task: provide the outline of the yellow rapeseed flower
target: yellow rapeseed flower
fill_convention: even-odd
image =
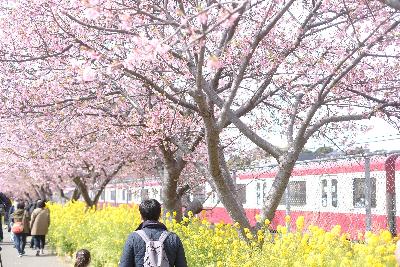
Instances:
[[[394,256],[396,245],[389,232],[384,230],[378,233],[367,232],[358,236],[361,242],[351,241],[349,233],[341,233],[341,226],[335,226],[329,231],[311,225],[304,230],[304,217],[299,216],[296,221],[297,232],[289,232],[287,228],[281,225],[277,226],[278,234],[272,234],[263,226],[254,236],[248,228],[243,229],[245,237],[241,236],[238,222],[232,225],[223,223],[213,224],[205,219],[186,218],[184,223],[179,222],[175,219],[164,221],[169,230],[175,232],[181,239],[185,250],[188,266],[200,267],[213,266],[227,266],[231,267],[244,266],[258,267],[265,266],[388,266],[396,266],[396,260]],[[140,214],[137,205],[122,205],[118,207],[105,206],[96,210],[86,210],[85,204],[81,202],[76,202],[63,205],[48,203],[52,218],[49,233],[49,241],[56,249],[57,253],[73,255],[77,250],[83,247],[88,248],[92,254],[92,263],[93,267],[108,266],[117,266],[127,237],[140,224]],[[270,226],[270,221],[265,219],[264,226]],[[291,221],[285,217],[285,222]]]
[[[304,216],[299,216],[296,221],[296,226],[298,231],[302,231],[304,227]]]
[[[383,230],[380,235],[380,236],[384,242],[388,243],[392,241],[392,237],[391,233],[387,230]]]

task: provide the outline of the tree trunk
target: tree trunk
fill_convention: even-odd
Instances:
[[[165,142],[159,142],[159,149],[161,150],[163,157],[164,168],[163,172],[162,193],[163,209],[164,217],[167,212],[171,213],[176,212],[176,216],[175,218],[178,222],[182,220],[182,197],[187,189],[183,188],[178,189],[178,184],[180,176],[187,163],[180,155],[176,155],[177,152],[172,152],[168,146],[163,143]]]
[[[36,193],[38,199],[44,200],[46,199],[46,195],[44,191],[42,186],[40,186],[34,185],[33,187]]]
[[[71,199],[65,195],[64,190],[62,188],[58,187],[59,193],[61,199],[66,199],[64,200],[70,201]]]
[[[102,185],[98,191],[97,191],[95,196],[92,201],[92,206],[96,208],[97,208],[97,205],[101,195],[105,189],[105,184],[103,187]]]
[[[78,188],[75,188],[72,195],[71,199],[72,201],[76,201],[79,200],[79,199],[81,195],[81,194]]]
[[[35,195],[36,199],[40,199],[40,195],[38,191],[36,186],[34,185],[32,185],[32,187],[34,190]]]
[[[221,157],[221,153],[219,145],[219,134],[211,129],[207,127],[206,135],[206,139],[208,150],[208,158],[211,176],[212,176],[220,199],[222,203],[227,210],[229,214],[233,221],[238,222],[242,227],[250,229],[250,224],[243,207],[238,201],[236,189],[232,191],[234,184],[232,178],[229,173],[225,172],[223,167],[226,163],[220,161],[224,161],[224,157]]]
[[[164,169],[164,175],[162,187],[162,196],[164,212],[164,216],[168,212],[172,214],[175,210],[176,216],[175,218],[178,222],[182,220],[182,203],[181,198],[182,196],[178,194],[178,183],[181,172],[183,168],[180,169],[173,165],[169,164],[165,164]]]
[[[46,200],[54,201],[53,200],[53,193],[48,184],[45,186],[41,185],[40,190],[41,190],[43,195],[44,195]]]
[[[33,201],[29,193],[28,192],[24,192],[24,194],[26,198],[29,202],[32,202]]]
[[[274,217],[276,210],[284,193],[289,181],[292,172],[300,152],[302,148],[301,148],[296,151],[292,153],[288,153],[287,155],[283,157],[283,161],[279,165],[278,173],[277,174],[266,198],[264,201],[264,205],[262,209],[262,213],[261,215],[263,219],[269,219],[271,222]]]
[[[91,208],[93,206],[93,202],[90,197],[89,192],[86,185],[81,179],[80,177],[75,177],[74,176],[73,181],[76,185],[80,192],[87,206],[87,207]]]
[[[236,189],[232,189],[234,184],[228,171],[225,170],[226,163],[221,155],[222,149],[220,146],[220,130],[219,130],[215,119],[212,101],[207,100],[206,97],[201,90],[197,90],[192,96],[196,102],[199,108],[201,116],[204,122],[205,128],[205,137],[208,153],[208,161],[210,174],[214,181],[217,192],[220,199],[233,221],[238,222],[243,227],[250,229],[250,224],[243,207],[238,201]]]

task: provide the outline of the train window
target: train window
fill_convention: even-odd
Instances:
[[[139,194],[141,194],[141,190],[139,189],[137,189],[133,191],[132,194],[135,200],[137,201],[141,200],[139,199],[141,195]]]
[[[239,202],[240,203],[245,204],[246,202],[246,185],[242,185],[238,184],[237,187],[237,195]]]
[[[365,207],[365,178],[354,178],[353,181],[353,206],[357,208],[361,208]],[[372,189],[371,200],[371,207],[375,208],[376,206],[376,180],[375,178],[371,178],[371,182],[372,186],[371,191]]]
[[[288,183],[289,195],[289,201],[290,205],[295,206],[302,206],[306,205],[306,182],[304,181],[292,181]],[[286,200],[285,195],[284,193],[281,199],[280,205],[286,205]]]
[[[267,184],[265,181],[263,184],[263,192],[262,197],[262,201],[263,203],[266,198],[266,190]]]
[[[110,194],[111,192],[110,199],[115,201],[116,199],[116,190],[111,190]]]
[[[124,188],[122,191],[122,200],[125,201],[126,199],[126,191]]]
[[[127,193],[128,201],[128,202],[132,201],[132,196],[133,194],[129,189]]]
[[[327,181],[328,180],[324,179],[322,180],[321,181],[321,194],[322,192],[321,199],[321,203],[323,207],[326,207],[327,205]]]
[[[212,202],[215,203],[217,202],[217,196],[215,191],[212,191]]]
[[[156,188],[152,188],[152,192],[153,198],[157,198],[158,194],[158,190]]]
[[[259,205],[260,205],[261,199],[261,186],[259,182],[257,182],[256,187],[256,204]]]
[[[206,196],[206,189],[204,185],[200,185],[198,186],[193,188],[193,197],[194,199],[198,199],[199,201],[203,202],[205,201],[207,197]]]
[[[331,191],[332,199],[332,203],[331,203],[333,207],[337,207],[338,206],[337,191],[337,183],[338,185],[337,179],[332,179],[331,182]]]
[[[101,194],[100,196],[100,200],[104,201],[105,199],[105,189],[104,189]]]
[[[149,190],[147,189],[142,189],[142,193],[141,191],[142,195],[142,202],[144,200],[148,200],[149,198]]]

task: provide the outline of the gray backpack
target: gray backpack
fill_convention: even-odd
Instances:
[[[150,240],[146,234],[143,230],[139,230],[135,232],[144,240],[146,244],[146,248],[144,258],[144,267],[170,267],[169,261],[165,252],[163,243],[170,233],[171,232],[165,231],[163,232],[160,237],[157,241]]]

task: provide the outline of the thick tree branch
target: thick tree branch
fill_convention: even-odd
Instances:
[[[293,143],[293,130],[296,119],[297,118],[298,110],[302,97],[303,99],[304,94],[297,94],[296,97],[293,109],[293,111],[290,116],[290,120],[288,128],[287,137],[288,142],[289,144]]]
[[[241,121],[233,111],[229,109],[227,112],[227,116],[228,120],[232,122],[240,131],[243,134],[258,146],[270,154],[276,159],[279,160],[279,158],[282,154],[282,151],[277,147],[273,145],[261,137],[255,132],[247,125]],[[219,108],[222,108],[223,102],[219,95],[209,88],[205,88],[207,92]]]
[[[308,139],[317,131],[322,127],[327,124],[332,123],[349,121],[353,121],[367,119],[371,117],[372,113],[368,114],[354,114],[352,115],[334,116],[322,119],[313,125],[308,128],[305,134],[304,139]]]

